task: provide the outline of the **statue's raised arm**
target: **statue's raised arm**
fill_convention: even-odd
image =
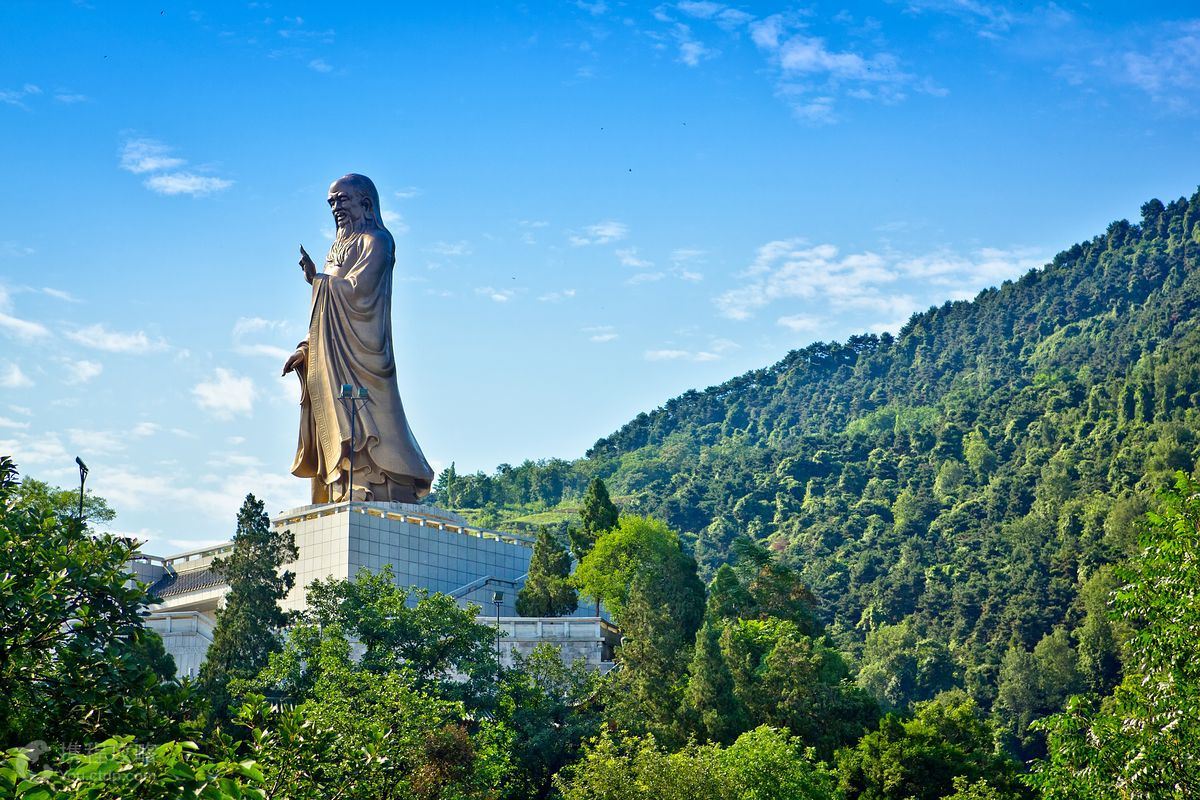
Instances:
[[[299,442],[291,473],[311,480],[313,503],[361,500],[416,502],[430,491],[433,473],[409,428],[398,391],[391,325],[391,294],[395,252],[394,240],[382,222],[377,189],[367,177],[350,173],[332,184],[327,199],[338,229],[321,274],[302,246],[300,265],[312,289],[308,337],[284,365],[284,374],[294,370],[300,378],[302,390]],[[349,402],[337,398],[343,384],[367,390],[366,401],[359,400],[353,440]],[[353,462],[353,477],[347,477]]]

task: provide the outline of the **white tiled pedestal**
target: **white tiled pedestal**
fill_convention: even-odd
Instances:
[[[414,586],[454,595],[460,600],[477,602],[492,611],[492,590],[499,589],[504,595],[500,614],[515,615],[515,589],[527,571],[532,553],[532,541],[526,537],[474,528],[459,516],[433,507],[396,503],[356,502],[301,507],[279,515],[271,521],[274,528],[291,530],[299,552],[299,559],[286,567],[296,574],[296,585],[281,605],[288,610],[304,609],[307,583],[319,578],[353,578],[362,567],[376,573],[391,564],[397,586]]]

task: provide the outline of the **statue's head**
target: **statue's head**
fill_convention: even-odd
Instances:
[[[329,189],[328,202],[333,213],[339,236],[349,233],[377,229],[385,229],[379,209],[379,197],[376,187],[370,179],[363,175],[352,173],[344,176],[332,183]]]

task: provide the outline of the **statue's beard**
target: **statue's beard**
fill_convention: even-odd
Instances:
[[[337,228],[336,236],[337,240],[342,240],[354,233],[360,233],[373,229],[372,222],[365,216],[356,223],[353,222],[349,216],[340,221],[335,220]]]

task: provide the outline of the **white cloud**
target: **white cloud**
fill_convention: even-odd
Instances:
[[[235,322],[232,332],[234,338],[239,339],[248,334],[264,331],[285,331],[289,325],[286,321],[278,320],[270,320],[259,317],[241,317]]]
[[[760,308],[782,300],[802,300],[822,309],[867,311],[891,319],[906,318],[924,304],[918,295],[934,300],[957,294],[972,296],[982,288],[1019,275],[1045,262],[1040,250],[1029,248],[981,248],[963,256],[946,250],[918,256],[868,252],[840,255],[837,246],[826,244],[811,246],[799,239],[772,241],[760,247],[753,263],[741,275],[743,285],[720,294],[715,301],[721,314],[732,319],[748,319]],[[813,323],[804,314],[780,317],[777,324],[801,332]],[[892,286],[902,280],[906,291],[898,291]]]
[[[435,254],[445,257],[459,257],[471,255],[472,250],[468,242],[464,240],[459,241],[451,243],[442,241],[437,242],[428,249]]]
[[[612,325],[599,325],[586,327],[581,329],[582,332],[589,335],[589,341],[597,343],[603,343],[615,340],[619,337]]]
[[[572,289],[565,289],[560,291],[554,291],[541,295],[537,299],[543,302],[557,302],[561,300],[573,298],[576,294],[576,290]]]
[[[314,71],[320,73],[329,73],[333,71],[333,67],[323,59],[317,58],[310,61],[308,67]]]
[[[410,230],[402,215],[397,212],[386,210],[381,212],[384,224],[393,235],[406,235]]]
[[[172,149],[163,143],[149,138],[136,138],[127,140],[121,150],[120,165],[122,169],[137,174],[171,169],[185,164],[186,160],[170,155]]]
[[[489,286],[475,288],[475,293],[482,296],[485,296],[497,303],[505,303],[512,299],[515,293],[512,289],[499,289]]]
[[[637,285],[642,283],[658,281],[665,277],[665,273],[661,272],[644,272],[633,275],[625,282],[630,285]]]
[[[24,474],[29,474],[32,467],[37,469],[38,473],[45,477],[49,467],[60,466],[64,468],[69,464],[73,469],[72,456],[63,445],[59,436],[55,432],[37,435],[19,434],[17,439],[0,440],[0,452],[10,453]]]
[[[692,351],[680,349],[660,349],[645,351],[644,358],[648,361],[676,361],[683,360],[697,362],[708,362],[720,359],[720,355],[710,351]]]
[[[42,90],[37,85],[26,83],[21,89],[15,90],[0,90],[0,103],[11,105],[25,109],[27,108],[23,102],[25,98],[42,94]]]
[[[265,356],[277,360],[284,361],[292,355],[294,351],[281,346],[265,343],[244,341],[246,337],[256,334],[271,333],[278,335],[287,331],[289,327],[288,322],[257,317],[248,318],[242,317],[236,321],[232,330],[232,337],[234,341],[234,351],[240,355],[253,356]]]
[[[0,329],[22,339],[29,340],[45,337],[49,335],[49,330],[42,324],[22,319],[0,312]]]
[[[721,52],[705,44],[694,36],[689,26],[682,23],[675,23],[672,28],[672,34],[678,47],[678,61],[690,67],[696,67],[703,61],[717,57]]]
[[[607,3],[603,0],[595,0],[595,2],[585,2],[585,0],[576,0],[575,5],[581,9],[586,11],[594,16],[599,16],[605,14],[608,10]]]
[[[90,99],[85,94],[66,92],[59,92],[54,95],[54,99],[58,102],[69,105],[86,102]]]
[[[212,376],[208,379],[197,384],[192,391],[198,405],[219,419],[229,419],[238,415],[251,415],[257,392],[253,381],[223,368],[216,368]]]
[[[0,368],[0,388],[18,389],[32,387],[34,383],[20,368],[16,363],[8,363]]]
[[[15,317],[5,312],[11,309],[11,302],[9,292],[6,287],[0,284],[0,330],[24,340],[31,340],[48,336],[50,332],[45,326],[39,323]]]
[[[4,428],[25,429],[29,427],[29,422],[20,422],[6,417],[0,416],[0,428]]]
[[[777,319],[777,324],[794,332],[801,333],[810,333],[819,329],[822,323],[821,319],[817,317],[799,314],[782,316]]]
[[[170,196],[184,194],[195,196],[201,196],[224,190],[233,185],[232,181],[225,179],[209,176],[202,176],[187,172],[177,172],[154,175],[145,181],[145,186],[156,193]]]
[[[128,333],[108,330],[104,324],[100,323],[65,333],[68,338],[82,345],[107,352],[131,354],[142,354],[167,350],[167,344],[163,339],[153,340],[143,331]]]
[[[161,430],[161,426],[155,423],[147,421],[143,421],[136,424],[131,431],[132,435],[139,437],[146,437],[154,435]]]
[[[65,291],[49,287],[43,287],[42,292],[47,295],[66,302],[75,303],[81,302],[80,300],[69,293]]]
[[[120,450],[124,449],[124,438],[112,431],[96,431],[72,428],[66,431],[68,438],[73,446],[86,452],[97,453]]]
[[[86,383],[101,374],[104,366],[98,362],[87,360],[74,361],[68,360],[64,364],[67,370],[66,383],[74,385]]]
[[[127,139],[121,149],[119,165],[122,169],[136,174],[159,173],[150,176],[143,182],[147,189],[163,195],[174,195],[187,194],[193,196],[200,196],[224,190],[233,185],[232,181],[217,177],[200,175],[184,171],[167,172],[186,165],[187,161],[171,154],[172,148],[157,140],[143,137]]]
[[[402,200],[415,198],[422,193],[418,187],[414,186],[409,186],[394,192],[395,197]]]
[[[570,235],[568,241],[574,246],[600,245],[624,239],[628,233],[628,227],[623,223],[613,220],[607,220],[586,227],[583,233]]]
[[[765,59],[775,82],[777,95],[791,106],[797,116],[809,122],[824,124],[836,121],[838,100],[844,98],[891,103],[902,101],[912,91],[943,96],[945,92],[930,80],[908,73],[895,55],[882,51],[870,51],[832,45],[823,37],[812,35],[810,22],[802,12],[771,15],[760,19],[723,3],[700,1],[676,3],[674,9],[695,21],[695,28],[676,20],[661,7],[655,18],[671,26],[658,39],[673,38],[679,50],[679,60],[689,66],[698,66],[703,60],[716,57],[721,53],[697,32],[700,27],[714,24],[731,37],[739,38],[748,33],[751,40]]]
[[[640,258],[636,246],[623,249],[618,249],[615,251],[620,263],[624,266],[640,269],[645,269],[653,266],[653,262]]]

